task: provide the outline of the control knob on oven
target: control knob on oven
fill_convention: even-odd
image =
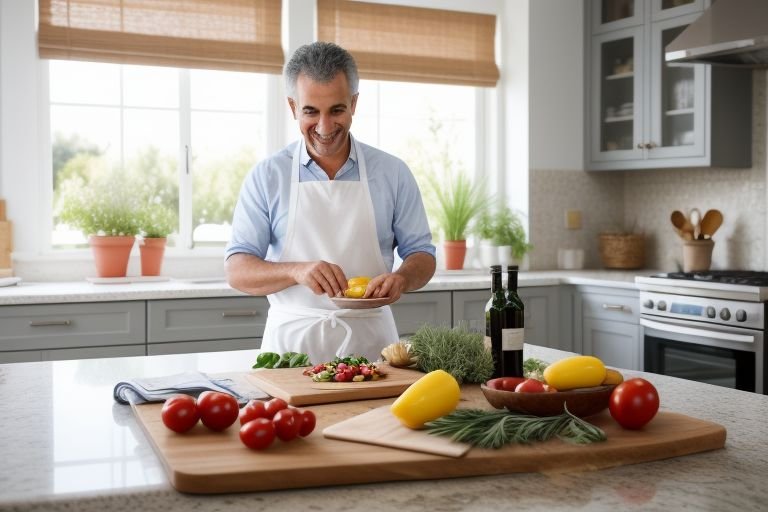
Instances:
[[[710,306],[706,308],[706,314],[708,318],[715,318],[716,316],[716,310],[714,307]]]
[[[722,308],[720,312],[720,317],[721,319],[726,321],[730,319],[731,315],[731,314],[728,308]]]
[[[658,301],[657,304],[657,309],[660,311],[666,311],[667,305],[665,301]]]
[[[643,307],[649,309],[653,309],[654,305],[654,304],[653,300],[649,299],[646,299],[643,303]]]
[[[737,310],[735,317],[738,322],[745,322],[747,318],[747,314],[746,311],[739,309],[741,310]]]

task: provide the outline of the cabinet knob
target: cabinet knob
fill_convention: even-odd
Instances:
[[[645,143],[644,145],[641,141],[641,143],[638,143],[637,146],[638,149],[644,149],[645,147]]]
[[[645,149],[649,149],[649,150],[657,146],[654,143],[650,142],[645,144]]]

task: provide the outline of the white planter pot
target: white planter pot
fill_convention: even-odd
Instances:
[[[498,246],[490,244],[491,243],[481,242],[479,245],[479,255],[480,261],[483,267],[488,268],[492,265],[496,265],[499,264],[498,258],[499,254],[498,250]]]
[[[512,246],[497,246],[497,251],[498,253],[497,258],[498,264],[502,265],[502,270],[505,271],[507,270],[507,266],[517,264],[512,254]]]

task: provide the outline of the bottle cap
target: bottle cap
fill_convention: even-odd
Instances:
[[[491,273],[496,272],[501,272],[502,269],[501,265],[491,265],[490,268]]]
[[[507,270],[510,271],[517,271],[519,270],[519,266],[517,265],[509,265],[508,267],[507,265]]]

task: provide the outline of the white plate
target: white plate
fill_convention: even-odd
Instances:
[[[335,305],[342,309],[364,309],[377,308],[386,305],[391,300],[387,297],[381,298],[372,298],[368,299],[339,297],[332,297],[331,299]]]
[[[0,287],[10,286],[15,285],[20,282],[21,282],[22,278],[18,277],[8,277],[6,278],[0,278]]]

